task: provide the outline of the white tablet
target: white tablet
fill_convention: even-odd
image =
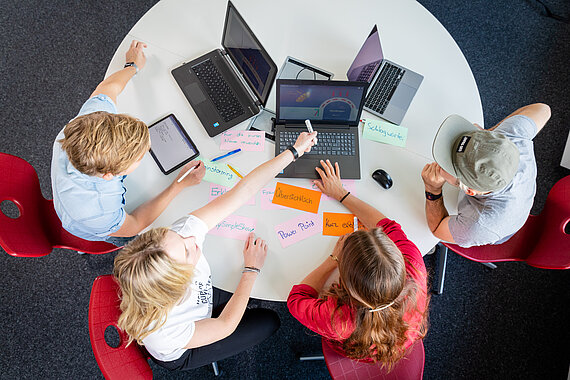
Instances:
[[[199,151],[184,129],[174,115],[171,114],[149,126],[149,130],[151,141],[151,147],[150,152],[153,158],[161,170],[165,174],[169,174],[187,163],[199,155]]]

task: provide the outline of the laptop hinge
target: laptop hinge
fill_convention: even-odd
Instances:
[[[228,63],[232,68],[236,75],[236,76],[242,83],[254,103],[258,106],[262,105],[257,96],[251,89],[250,85],[246,80],[241,72],[234,63],[230,56],[225,49],[220,49],[222,55]]]

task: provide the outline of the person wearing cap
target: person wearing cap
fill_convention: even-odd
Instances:
[[[492,244],[500,244],[506,241],[523,226],[530,212],[536,190],[536,180],[537,168],[534,155],[532,138],[544,127],[551,114],[549,105],[537,103],[520,108],[491,129],[485,130],[457,115],[451,115],[442,123],[433,142],[432,151],[435,162],[425,166],[421,173],[425,186],[427,223],[434,236],[444,241],[457,244],[463,247]],[[445,182],[458,187],[462,190],[459,195],[457,215],[449,215],[443,201],[442,189]]]

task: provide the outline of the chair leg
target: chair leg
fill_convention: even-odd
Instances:
[[[85,252],[82,252],[78,251],[76,252],[80,255],[85,255]]]
[[[213,368],[214,374],[216,377],[220,375],[220,374],[217,362],[212,362],[212,366]]]
[[[324,356],[322,355],[316,355],[314,356],[305,356],[299,357],[299,360],[302,361],[309,361],[324,360]]]
[[[435,293],[438,295],[442,294],[443,292],[445,277],[447,257],[447,253],[448,249],[443,245],[440,242],[437,246],[437,262],[438,260],[437,269],[437,279]]]
[[[491,269],[495,269],[498,267],[494,264],[489,262],[487,263],[480,263],[483,265]]]

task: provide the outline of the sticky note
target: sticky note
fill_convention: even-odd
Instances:
[[[355,231],[354,225],[355,219],[355,215],[351,214],[341,213],[335,213],[323,212],[323,235],[336,236],[341,236]],[[365,227],[357,220],[357,229],[361,229]]]
[[[234,215],[230,215],[211,229],[209,232],[210,234],[241,240],[246,240],[250,232],[255,231],[256,219],[240,216]]]
[[[275,187],[267,187],[260,190],[260,204],[262,209],[267,210],[282,209],[286,209],[286,207],[276,204],[272,203],[273,195],[274,197]]]
[[[275,231],[280,242],[283,248],[285,248],[291,245],[314,235],[319,234],[322,229],[321,218],[317,215],[305,214],[285,222],[279,225],[275,226]]]
[[[272,201],[274,204],[278,204],[284,206],[314,213],[317,213],[319,207],[320,199],[322,192],[277,182],[275,192]]]
[[[341,180],[342,183],[345,190],[349,191],[352,195],[356,195],[357,193],[356,188],[356,184],[354,180]],[[313,182],[311,188],[314,190],[320,191],[317,186],[316,186]],[[324,199],[327,200],[331,200],[331,198],[323,194]]]
[[[209,201],[211,201],[221,195],[225,193],[230,189],[226,187],[221,185],[213,184],[214,183],[210,184],[209,195]],[[251,198],[244,204],[249,205],[255,205],[255,196]]]
[[[404,127],[398,126],[389,122],[369,119],[364,120],[363,134],[363,138],[375,141],[389,144],[405,148],[406,144],[408,129]]]
[[[245,151],[263,151],[265,142],[265,132],[261,131],[226,131],[221,134],[221,139],[220,150],[233,150],[239,148]]]
[[[205,163],[206,172],[203,181],[215,183],[229,188],[233,187],[239,178],[226,164],[213,162],[210,161],[201,157],[198,158]]]

